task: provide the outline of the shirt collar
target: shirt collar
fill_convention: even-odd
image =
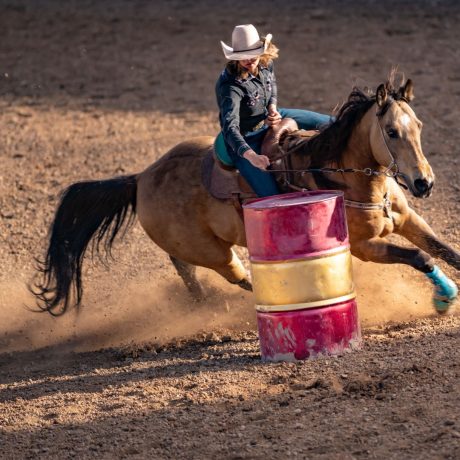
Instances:
[[[235,77],[235,81],[239,83],[242,83],[253,80],[254,79],[259,79],[260,81],[260,78],[255,76],[250,73],[249,72],[248,78],[244,79],[237,77]],[[263,65],[259,66],[259,75],[262,70],[266,70],[268,68],[265,66],[261,66]]]

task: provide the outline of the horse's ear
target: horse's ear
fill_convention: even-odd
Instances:
[[[387,96],[388,94],[384,84],[382,84],[377,88],[376,95],[376,102],[379,107],[383,107],[387,100]]]
[[[412,101],[414,97],[413,88],[413,83],[411,79],[408,79],[404,86],[401,86],[399,90],[399,95],[403,98],[408,102]]]

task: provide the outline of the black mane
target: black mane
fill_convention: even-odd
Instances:
[[[364,115],[375,102],[375,95],[368,95],[358,88],[353,88],[347,100],[338,110],[335,116],[335,121],[323,128],[318,135],[312,138],[309,142],[305,142],[303,147],[298,151],[311,156],[311,168],[319,168],[331,162],[336,162],[340,164],[342,155],[348,144],[349,139],[353,130],[361,120]]]
[[[348,144],[349,140],[354,128],[358,125],[364,115],[376,101],[376,94],[364,91],[356,87],[354,87],[347,100],[337,111],[333,122],[322,128],[318,134],[311,138],[305,139],[295,143],[292,152],[303,155],[308,155],[311,160],[309,163],[309,168],[321,168],[331,163],[335,163],[340,167],[342,163],[342,156]],[[381,107],[377,114],[379,117],[384,115],[394,100],[405,100],[400,90],[396,90],[393,85],[391,78],[385,85],[388,96],[387,102]],[[328,179],[324,174],[316,173],[314,175],[316,181],[320,187],[329,188],[335,188],[335,182]],[[289,137],[295,138],[296,134],[292,133]]]

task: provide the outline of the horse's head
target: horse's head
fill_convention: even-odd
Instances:
[[[411,80],[407,80],[407,82],[397,90],[393,89],[391,84],[382,84],[378,87],[375,98],[377,107],[375,121],[371,129],[371,146],[374,157],[379,164],[397,172],[397,177],[401,178],[415,197],[428,197],[431,193],[434,182],[434,175],[432,169],[422,151],[421,142],[421,134],[422,124],[408,103],[413,99],[413,85]]]

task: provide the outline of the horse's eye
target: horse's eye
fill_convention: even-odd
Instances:
[[[392,128],[391,128],[387,130],[387,133],[390,138],[396,139],[400,136],[399,135],[396,129]]]

